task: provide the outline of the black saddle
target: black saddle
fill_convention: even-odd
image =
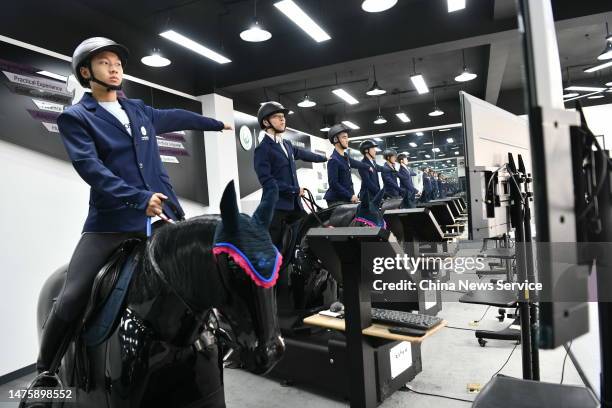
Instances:
[[[328,220],[325,224],[325,226],[344,227],[349,226],[351,222],[352,222],[356,215],[359,204],[341,204],[331,208],[332,212]]]
[[[111,256],[108,261],[95,277],[90,296],[82,321],[85,329],[89,326],[92,322],[100,313],[113,293],[118,282],[125,264],[132,254],[138,245],[144,241],[137,239],[130,239],[123,242],[120,246]],[[114,320],[117,316],[112,317]]]
[[[381,209],[384,213],[386,210],[399,209],[400,209],[402,204],[403,199],[401,198],[390,198],[383,201],[381,207]]]

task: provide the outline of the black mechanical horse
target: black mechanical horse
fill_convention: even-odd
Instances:
[[[383,193],[382,189],[375,197],[369,197],[367,193],[361,197],[360,204],[341,204],[326,208],[322,208],[316,204],[312,195],[307,189],[304,201],[310,212],[305,218],[287,229],[283,242],[283,256],[285,260],[277,292],[279,300],[279,315],[283,332],[290,333],[294,328],[302,326],[301,322],[303,318],[325,308],[338,299],[339,293],[337,282],[331,274],[309,248],[306,237],[307,233],[311,228],[322,227],[329,228],[355,226],[387,228],[383,216],[384,210],[394,208],[403,208],[408,205],[406,200],[399,199],[383,201]]]
[[[252,372],[264,373],[270,370],[282,355],[284,348],[278,325],[274,285],[283,259],[272,243],[267,231],[278,194],[276,187],[265,188],[261,203],[252,217],[239,213],[234,186],[232,181],[226,188],[221,203],[221,215],[206,215],[164,226],[155,232],[150,240],[126,242],[97,277],[82,327],[63,359],[59,373],[62,384],[77,387],[71,401],[89,407],[225,407],[222,368],[223,356],[230,353]],[[129,289],[107,336],[91,341],[91,324],[102,311],[110,288],[127,261],[135,265]],[[38,326],[40,331],[64,280],[66,270],[62,267],[47,280],[39,297],[38,312]],[[231,325],[232,333],[225,331],[218,325],[217,312]]]

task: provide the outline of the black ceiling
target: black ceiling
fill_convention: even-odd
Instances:
[[[82,0],[57,2],[22,0],[4,5],[0,21],[0,34],[68,55],[83,38],[100,35],[107,36],[127,45],[133,56],[126,70],[129,74],[194,95],[215,91],[233,97],[237,108],[249,113],[254,113],[262,100],[279,98],[296,112],[290,119],[290,126],[317,134],[326,116],[328,121],[349,118],[363,127],[357,134],[365,134],[460,122],[457,93],[461,89],[514,111],[521,109],[521,52],[513,9],[513,0],[468,0],[466,10],[448,14],[445,0],[401,0],[390,11],[374,14],[362,12],[359,0],[295,0],[333,37],[329,41],[317,44],[272,6],[276,0],[258,0],[257,12],[260,22],[274,35],[270,41],[257,44],[243,42],[238,34],[252,22],[253,0],[146,0],[116,1]],[[605,18],[612,17],[612,2],[608,0],[553,0],[563,67],[592,63],[603,44]],[[232,60],[231,64],[219,65],[163,39],[158,34],[167,29],[174,29],[220,52]],[[425,115],[433,106],[433,94],[417,95],[409,81],[413,68],[413,58],[417,59],[417,70],[424,73],[430,87],[435,87],[438,103],[447,115],[433,119]],[[378,100],[363,94],[371,82],[371,65],[376,65],[378,81],[389,92],[379,100],[389,123],[379,126],[372,124],[378,109]],[[167,68],[157,69],[144,66],[138,59],[158,47],[173,63]],[[465,50],[468,64],[480,77],[459,87],[453,80],[461,68],[461,50]],[[346,107],[330,92],[338,74],[339,83],[361,101],[359,105]],[[302,98],[305,79],[310,96],[319,103],[315,109],[299,109],[294,105]],[[414,121],[407,125],[401,124],[394,115],[398,108],[399,96],[393,92],[400,92],[402,107]],[[571,72],[574,83],[589,79],[578,66]],[[609,71],[597,81],[609,77]]]

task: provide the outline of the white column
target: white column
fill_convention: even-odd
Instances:
[[[226,131],[220,132],[204,132],[206,160],[206,168],[208,187],[209,202],[208,213],[219,213],[219,205],[222,194],[228,182],[234,180],[237,196],[240,197],[239,187],[237,157],[235,137],[235,131]],[[198,95],[198,99],[202,102],[202,112],[204,116],[210,117],[230,124],[234,127],[234,119],[233,100],[217,94]],[[240,209],[240,200],[237,201]]]

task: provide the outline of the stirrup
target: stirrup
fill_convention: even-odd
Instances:
[[[40,380],[44,378],[53,378],[59,386],[62,392],[65,388],[63,383],[57,372],[53,373],[47,370],[40,373],[30,382],[26,390],[25,389],[25,394],[20,401],[18,408],[25,408],[28,400],[27,397],[29,393]]]

